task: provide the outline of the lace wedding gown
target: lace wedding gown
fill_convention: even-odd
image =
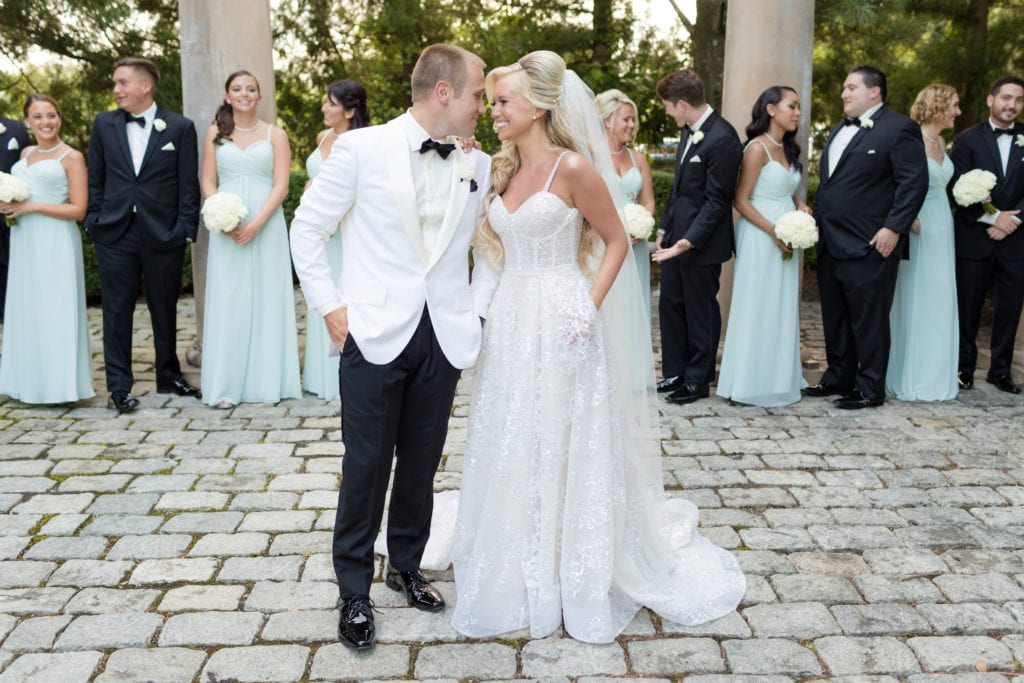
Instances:
[[[697,534],[697,508],[683,499],[665,499],[656,458],[643,463],[632,438],[632,421],[624,419],[602,319],[589,297],[590,284],[576,263],[583,217],[548,190],[558,162],[544,188],[511,214],[497,196],[489,207],[489,221],[504,242],[505,265],[488,314],[470,411],[461,498],[452,547],[457,593],[452,625],[467,636],[484,637],[529,627],[531,637],[545,637],[563,622],[570,636],[586,642],[610,642],[628,625],[642,604],[680,624],[698,624],[723,616],[735,608],[745,591],[745,580],[734,557]]]

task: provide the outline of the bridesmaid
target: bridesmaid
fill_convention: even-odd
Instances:
[[[636,135],[638,123],[638,109],[633,101],[620,90],[611,89],[596,96],[596,104],[600,115],[604,121],[606,136],[625,202],[639,204],[653,215],[655,210],[655,202],[651,169],[645,156],[629,148]],[[647,308],[648,321],[651,315],[650,260],[647,240],[632,239],[634,258],[641,281],[641,288]]]
[[[84,219],[88,198],[87,171],[83,155],[60,139],[62,117],[57,101],[45,94],[32,94],[23,107],[25,123],[38,145],[26,148],[11,173],[29,185],[29,198],[24,202],[0,203],[0,212],[17,221],[10,229],[10,266],[6,296],[6,312],[0,364],[0,392],[25,403],[47,404],[71,402],[94,396],[85,303],[84,267],[80,233],[76,222]]]
[[[346,79],[327,85],[324,102],[321,108],[324,124],[329,128],[320,132],[317,137],[317,146],[306,160],[305,167],[310,181],[317,175],[323,162],[329,154],[335,140],[345,132],[369,125],[366,89],[356,81]],[[303,388],[326,400],[339,399],[339,355],[329,355],[333,347],[322,319],[312,308],[307,311],[306,342],[303,371]],[[327,242],[327,251],[333,278],[337,280],[340,274],[342,260],[341,231],[337,230]]]
[[[791,404],[799,400],[802,384],[799,337],[799,273],[803,258],[798,254],[786,261],[781,258],[792,250],[774,235],[774,222],[783,214],[796,209],[810,213],[810,209],[795,196],[801,177],[800,148],[795,138],[801,115],[799,98],[793,88],[773,85],[762,93],[752,109],[752,120],[746,128],[748,142],[744,152],[734,204],[741,215],[736,228],[736,254],[732,301],[716,394],[740,403],[769,407]]]
[[[288,191],[291,152],[285,132],[257,118],[256,108],[260,101],[259,84],[248,71],[237,71],[227,78],[225,98],[205,136],[201,183],[204,198],[221,191],[240,195],[248,208],[247,222],[228,233],[211,233],[208,252],[202,376],[203,402],[225,410],[241,402],[275,403],[284,398],[301,398],[294,296],[287,234],[281,205]]]
[[[960,114],[958,94],[951,86],[933,83],[919,93],[911,109],[911,117],[919,123],[926,153],[929,182],[928,193],[909,237],[910,260],[901,261],[890,319],[892,334],[891,349],[886,378],[886,392],[900,400],[950,400],[958,395],[957,373],[959,345],[956,298],[953,220],[946,189],[954,171],[952,162],[945,152],[946,146],[940,131],[953,128],[955,118]]]

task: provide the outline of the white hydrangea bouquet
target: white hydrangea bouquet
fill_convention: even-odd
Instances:
[[[22,180],[8,173],[4,173],[0,172],[0,201],[7,202],[17,202],[26,201],[29,196],[29,189],[26,183]],[[15,218],[8,216],[6,220],[7,224],[13,226],[16,222]]]
[[[997,178],[994,173],[981,169],[973,169],[960,176],[953,188],[953,196],[958,205],[966,207],[983,202],[982,208],[986,214],[996,214],[997,210],[990,200],[991,191],[997,183]]]
[[[805,249],[815,245],[818,240],[818,229],[813,216],[803,211],[794,210],[783,214],[778,218],[774,226],[776,237],[794,249]],[[791,259],[794,254],[790,253],[782,253],[782,260],[786,261]]]
[[[202,207],[201,214],[207,228],[212,232],[229,232],[236,228],[248,216],[248,211],[242,198],[236,194],[224,192],[218,192],[206,199]]]
[[[643,206],[635,203],[628,203],[623,208],[623,212],[625,219],[627,232],[632,238],[645,241],[649,239],[654,223],[654,219],[651,213],[646,210]]]

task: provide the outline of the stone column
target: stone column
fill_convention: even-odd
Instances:
[[[741,140],[746,140],[743,130],[750,120],[751,108],[762,91],[771,85],[786,85],[794,88],[799,94],[802,107],[802,123],[798,135],[806,165],[810,117],[814,13],[814,0],[729,0],[727,14],[722,114],[736,128]],[[723,264],[719,297],[721,306],[724,333],[731,301],[733,261]],[[805,182],[799,192],[805,193]]]
[[[269,0],[179,0],[183,101],[184,115],[195,122],[200,144],[200,166],[202,162],[202,141],[217,108],[223,100],[225,80],[230,73],[240,69],[248,70],[255,75],[260,85],[262,100],[257,112],[262,120],[276,122],[275,84],[272,57],[272,41]],[[186,354],[187,363],[196,367],[200,361],[205,289],[206,260],[208,232],[201,226],[198,239],[191,248],[197,329],[196,340]]]

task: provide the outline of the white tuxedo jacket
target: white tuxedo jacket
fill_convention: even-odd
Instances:
[[[497,274],[478,258],[471,290],[468,266],[470,238],[483,213],[484,197],[490,187],[490,157],[477,150],[465,154],[457,147],[447,161],[454,164],[448,206],[431,254],[424,250],[406,134],[399,118],[385,124],[354,130],[340,136],[301,201],[291,226],[290,241],[294,265],[310,309],[335,302],[347,308],[349,331],[367,362],[383,365],[397,358],[414,334],[426,304],[439,345],[452,366],[462,369],[473,365],[480,349],[481,323],[497,282]],[[339,281],[333,282],[327,257],[327,240],[337,228],[342,230],[342,266]]]

